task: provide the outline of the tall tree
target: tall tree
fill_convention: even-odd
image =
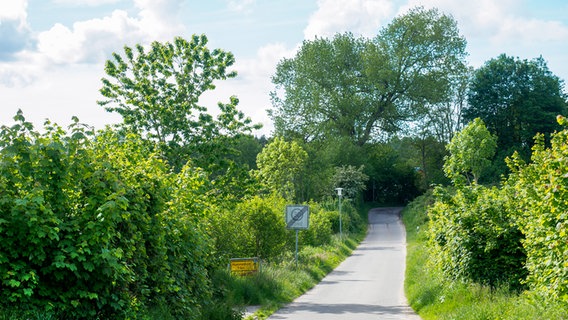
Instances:
[[[316,39],[312,41],[305,41],[295,57],[281,61],[273,78],[275,90],[272,94],[272,107],[270,114],[275,124],[276,133],[284,136],[312,140],[322,139],[333,135],[348,137],[355,143],[361,145],[380,138],[386,134],[398,131],[404,121],[415,120],[417,116],[426,112],[425,107],[447,101],[453,78],[463,70],[465,55],[465,40],[459,33],[455,20],[450,16],[442,14],[435,9],[414,8],[404,15],[396,18],[373,39],[357,38],[348,33],[336,35],[333,39]]]
[[[498,149],[504,153],[500,158],[509,157],[515,149],[528,161],[534,136],[539,132],[548,136],[553,132],[560,129],[559,125],[555,122],[556,115],[565,113],[567,108],[566,95],[563,91],[563,81],[553,74],[542,57],[531,60],[522,60],[502,54],[496,58],[488,61],[481,67],[475,71],[468,96],[468,104],[463,111],[463,121],[470,121],[478,117],[484,121],[490,131],[498,136]]]
[[[337,188],[343,188],[344,194],[346,198],[355,199],[367,188],[366,183],[368,181],[369,177],[363,172],[364,166],[357,167],[349,165],[347,166],[335,167],[335,173],[332,179],[333,185]]]
[[[106,62],[105,71],[108,77],[102,79],[101,94],[108,99],[97,102],[110,112],[118,112],[123,118],[122,128],[140,133],[147,139],[157,143],[164,152],[169,162],[178,170],[191,158],[197,166],[208,167],[213,163],[218,164],[229,150],[227,138],[250,132],[253,127],[250,119],[237,109],[238,99],[232,96],[227,104],[219,103],[220,114],[215,118],[209,114],[207,108],[199,104],[199,98],[206,91],[215,89],[214,81],[235,77],[236,71],[228,71],[235,61],[233,55],[220,49],[209,50],[206,45],[208,41],[205,35],[193,35],[189,41],[177,36],[172,43],[153,42],[148,49],[139,44],[133,48],[124,46],[124,56],[113,52],[113,59]]]
[[[491,134],[483,122],[480,118],[476,118],[455,135],[446,147],[449,153],[445,160],[443,168],[446,174],[456,185],[463,184],[465,178],[470,183],[477,183],[481,175],[491,164],[491,160],[495,154],[497,137]]]
[[[467,97],[468,87],[471,80],[471,76],[473,72],[473,68],[464,68],[461,72],[451,79],[452,83],[450,87],[449,98],[440,103],[428,106],[428,112],[414,124],[414,128],[418,129],[414,133],[417,138],[421,137],[426,138],[434,137],[438,141],[444,143],[448,143],[452,138],[455,133],[461,129],[463,125],[462,118],[462,112],[467,102]]]
[[[272,142],[265,146],[263,150],[257,155],[257,163],[258,169],[255,173],[264,184],[271,190],[278,192],[284,198],[288,200],[298,200],[298,192],[301,182],[301,173],[303,172],[308,156],[307,152],[296,142],[288,142],[280,137],[276,137]]]

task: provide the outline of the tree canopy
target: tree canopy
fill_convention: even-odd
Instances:
[[[518,151],[524,158],[528,159],[534,136],[539,132],[548,136],[553,132],[561,129],[555,121],[555,117],[566,112],[567,105],[566,96],[563,92],[563,81],[556,76],[549,70],[545,61],[542,57],[531,60],[522,60],[502,54],[496,58],[489,60],[481,67],[475,71],[470,86],[468,98],[468,104],[463,111],[463,120],[467,122],[479,117],[483,120],[490,131],[498,136],[498,148],[506,153],[501,158],[511,155],[513,151]]]
[[[256,173],[260,181],[266,185],[270,190],[278,192],[282,197],[288,200],[294,200],[297,198],[295,193],[300,182],[300,175],[304,169],[308,156],[307,152],[296,142],[288,142],[277,136],[272,142],[265,146],[263,150],[257,155],[257,163],[258,169]]]
[[[453,137],[451,141],[446,147],[449,153],[444,164],[444,171],[448,177],[456,184],[461,184],[463,178],[467,178],[468,182],[472,182],[471,177],[476,184],[483,171],[489,167],[496,150],[496,139],[498,138],[490,133],[484,123],[480,118],[476,118]]]
[[[276,89],[271,93],[273,108],[269,111],[278,135],[302,139],[306,141],[322,139],[336,135],[348,137],[355,143],[360,145],[379,139],[382,135],[395,132],[400,129],[404,121],[416,120],[419,115],[423,115],[427,107],[448,101],[451,94],[451,82],[463,71],[466,41],[459,33],[456,21],[450,16],[442,14],[436,9],[414,8],[404,15],[396,18],[373,39],[359,38],[349,33],[339,34],[331,39],[317,38],[312,41],[305,41],[294,58],[281,60],[272,79]]]
[[[106,62],[105,69],[108,78],[103,78],[100,93],[108,99],[97,102],[110,112],[118,112],[123,118],[122,128],[142,134],[146,139],[157,143],[163,150],[169,162],[178,170],[191,158],[197,166],[205,167],[218,162],[228,150],[227,138],[249,132],[258,126],[251,125],[251,120],[237,109],[238,99],[231,96],[228,103],[219,103],[220,114],[215,118],[209,113],[207,107],[199,105],[199,98],[206,91],[215,89],[214,81],[235,77],[237,72],[228,70],[235,62],[233,54],[219,49],[209,50],[206,45],[208,41],[205,35],[193,35],[189,41],[179,37],[170,42],[160,43],[155,40],[148,49],[139,44],[133,48],[124,46],[124,56],[113,52],[113,59]]]

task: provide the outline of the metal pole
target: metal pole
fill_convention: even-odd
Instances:
[[[296,235],[295,250],[295,255],[296,269],[298,266],[298,237],[299,231],[298,229],[294,230],[296,231]]]
[[[339,216],[340,232],[340,238],[342,241],[342,222],[341,205],[341,195],[339,195]]]

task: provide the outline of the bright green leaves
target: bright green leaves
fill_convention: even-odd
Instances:
[[[523,245],[527,252],[527,260],[526,267],[529,272],[527,283],[531,289],[545,296],[567,302],[568,298],[568,244],[566,240],[568,229],[568,132],[564,130],[552,135],[551,144],[549,148],[544,147],[543,137],[539,136],[536,140],[531,158],[531,163],[525,164],[519,161],[512,160],[511,164],[518,163],[513,169],[513,173],[507,181],[507,187],[514,202],[513,209],[525,238]],[[564,117],[558,116],[561,125]]]
[[[467,181],[468,183],[477,182],[483,171],[489,167],[496,150],[496,137],[490,134],[482,120],[477,118],[469,124],[454,136],[450,142],[446,147],[450,154],[446,157],[444,165],[444,171],[447,177],[451,179],[455,185],[460,185]]]
[[[450,276],[464,280],[496,285],[505,284],[515,288],[528,287],[531,291],[549,299],[568,302],[568,244],[566,240],[568,230],[568,131],[564,130],[552,135],[550,148],[545,146],[543,135],[536,135],[530,163],[526,163],[517,152],[507,161],[512,173],[503,181],[501,188],[489,188],[474,184],[466,186],[459,184],[454,192],[439,190],[436,201],[429,210],[430,224],[430,242],[438,265]],[[480,149],[483,144],[479,142],[470,147]],[[564,117],[558,116],[558,123],[565,124]]]
[[[338,136],[349,139],[355,144],[362,145],[379,139],[386,133],[394,133],[400,130],[405,121],[416,121],[425,115],[429,106],[451,101],[452,82],[465,71],[465,39],[459,35],[457,24],[452,17],[442,14],[436,9],[427,10],[416,8],[396,18],[375,37],[371,39],[356,37],[351,33],[339,34],[329,39],[321,38],[304,42],[294,58],[281,60],[272,79],[276,89],[271,93],[273,109],[269,113],[275,125],[276,134],[287,138],[308,141],[329,139]]]
[[[346,198],[355,199],[360,193],[366,189],[366,182],[370,179],[363,171],[364,167],[363,165],[358,168],[354,166],[348,165],[349,166],[336,167],[334,176],[332,178],[332,185],[335,187],[339,187],[343,188],[344,195]]]
[[[210,264],[210,244],[199,222],[207,208],[203,176],[194,170],[184,169],[180,175],[172,173],[170,168],[154,150],[154,146],[136,135],[106,130],[94,134],[75,119],[68,133],[47,121],[43,133],[35,132],[19,112],[14,127],[3,127],[0,136],[0,261],[0,303],[17,304],[31,309],[50,310],[69,318],[126,317],[134,311],[161,303],[167,304],[176,318],[191,318],[200,313],[199,301],[210,301],[210,291],[207,268]]]
[[[271,190],[279,192],[284,198],[290,201],[297,199],[295,192],[301,177],[300,175],[304,169],[308,156],[307,152],[296,142],[288,142],[277,136],[273,141],[265,147],[257,157],[257,161],[258,171],[255,172],[261,182]]]
[[[215,89],[214,81],[235,77],[237,73],[226,70],[236,62],[231,53],[218,49],[211,51],[207,48],[207,39],[205,35],[194,35],[189,41],[179,37],[175,38],[173,42],[153,42],[148,49],[139,44],[134,48],[124,47],[124,56],[115,53],[112,60],[106,61],[105,70],[108,77],[102,79],[101,93],[107,100],[97,102],[108,111],[119,113],[123,119],[123,127],[158,145],[171,166],[178,172],[191,158],[194,165],[204,168],[218,164],[218,159],[226,155],[230,146],[225,136],[231,137],[248,132],[257,126],[251,125],[251,120],[235,109],[239,100],[231,96],[229,104],[218,103],[221,112],[217,119],[210,115],[206,107],[199,104],[200,97],[204,92]]]
[[[451,193],[447,190],[440,188],[436,190],[437,201],[429,208],[428,212],[430,220],[429,225],[430,244],[433,251],[434,262],[450,277],[464,281],[471,281],[495,287],[505,285],[512,289],[519,289],[526,274],[524,267],[526,257],[521,242],[523,237],[513,217],[507,209],[509,199],[503,191],[495,187],[489,188],[475,184],[470,186],[464,186]]]

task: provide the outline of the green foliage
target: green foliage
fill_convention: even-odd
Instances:
[[[233,206],[229,208],[216,208],[214,213],[206,217],[209,228],[209,233],[214,243],[214,251],[218,261],[217,265],[225,265],[230,258],[241,257],[254,257],[247,246],[250,242],[250,231],[248,221],[243,218],[243,214],[237,211]]]
[[[432,183],[447,182],[440,167],[444,154],[444,144],[459,126],[456,117],[463,102],[469,71],[465,64],[465,39],[460,35],[455,19],[434,9],[415,8],[396,18],[373,38],[369,39],[346,33],[304,42],[295,57],[280,62],[272,79],[276,89],[272,93],[272,107],[270,115],[275,125],[275,133],[289,140],[303,141],[309,156],[305,174],[301,176],[300,200],[321,199],[329,195],[337,185],[333,179],[335,168],[344,166],[365,167],[364,173],[368,178],[364,200],[395,204],[406,203],[425,190]],[[423,129],[413,148],[411,159],[391,142],[393,135],[404,132],[409,123]]]
[[[477,183],[480,176],[490,165],[496,149],[496,137],[489,132],[480,118],[476,118],[453,137],[446,147],[450,155],[445,158],[445,162],[443,167],[447,177],[450,178],[455,185],[462,185],[465,177],[469,183]]]
[[[175,38],[173,42],[153,42],[148,50],[139,44],[134,48],[124,46],[124,56],[113,52],[113,59],[106,62],[105,72],[108,77],[102,79],[101,94],[108,99],[97,102],[108,111],[119,113],[123,119],[122,127],[129,131],[138,133],[146,139],[157,143],[160,147],[171,166],[178,171],[191,158],[194,165],[213,171],[226,166],[225,155],[231,152],[232,138],[251,131],[259,125],[252,126],[250,119],[237,109],[238,99],[232,96],[227,104],[218,103],[220,114],[215,118],[207,112],[207,108],[198,104],[200,96],[205,92],[215,88],[214,81],[236,77],[236,72],[227,70],[233,65],[235,60],[233,55],[220,49],[209,50],[206,45],[209,39],[204,35],[193,35],[189,41],[179,37]]]
[[[243,219],[247,221],[247,225],[250,236],[247,246],[251,256],[259,257],[269,260],[281,254],[286,244],[286,231],[285,222],[283,217],[285,210],[285,203],[284,199],[273,194],[272,196],[263,198],[257,197],[250,199],[237,206],[236,211],[240,213]]]
[[[349,33],[335,35],[332,39],[320,38],[304,42],[294,58],[281,60],[272,79],[276,87],[272,95],[273,107],[269,113],[275,125],[275,133],[287,138],[308,141],[325,140],[337,136],[350,139],[353,144],[362,145],[384,138],[385,134],[397,132],[404,121],[417,119],[426,112],[427,106],[446,102],[451,99],[451,85],[455,77],[463,72],[465,61],[465,39],[459,35],[457,24],[451,16],[442,14],[436,9],[414,8],[404,15],[397,17],[372,39],[358,38]]]
[[[439,187],[436,192],[436,202],[428,209],[429,221],[429,232],[430,244],[435,262],[445,274],[455,279],[489,285],[493,287],[506,286],[512,289],[517,289],[521,287],[521,282],[526,276],[524,265],[526,257],[521,242],[523,237],[514,220],[507,209],[508,199],[497,187],[489,188],[477,185],[458,188],[453,194]]]
[[[401,139],[395,138],[391,140],[389,144],[394,148],[393,152],[399,156],[399,162],[417,171],[416,185],[419,191],[423,192],[429,189],[431,185],[440,184],[448,184],[449,181],[443,171],[444,156],[447,156],[446,144],[431,136],[426,136],[422,137],[405,137]],[[404,191],[409,193],[409,190]]]
[[[550,304],[566,304],[568,300],[568,260],[565,254],[568,250],[566,240],[568,220],[567,216],[568,190],[567,184],[568,132],[566,129],[552,135],[550,147],[546,148],[544,135],[536,135],[530,164],[526,163],[517,152],[508,161],[511,172],[500,188],[488,188],[475,185],[458,187],[454,194],[443,192],[439,193],[436,201],[429,210],[430,220],[430,245],[439,268],[454,278],[495,286],[505,285],[509,288],[529,287],[531,294],[536,294]],[[557,116],[558,124],[567,125],[565,117]]]
[[[349,166],[336,167],[335,173],[332,179],[333,185],[337,188],[343,188],[344,196],[351,199],[355,199],[360,196],[362,191],[366,190],[366,183],[369,178],[366,174],[363,173],[364,166],[361,166],[358,168],[348,165]]]
[[[427,209],[437,200],[431,195],[418,198],[407,206],[403,212],[403,217],[407,230],[408,239],[407,248],[407,264],[405,282],[405,293],[410,305],[417,311],[422,319],[522,319],[530,320],[537,319],[550,319],[558,320],[565,319],[568,314],[568,306],[564,303],[543,299],[530,292],[519,293],[510,291],[508,287],[500,288],[493,288],[486,286],[458,281],[451,281],[428,261],[436,258],[435,253],[429,250],[427,233],[428,229]]]
[[[332,225],[332,221],[334,218],[334,212],[327,210],[317,203],[311,202],[309,205],[310,218],[309,216],[309,228],[306,230],[302,230],[299,235],[299,241],[304,247],[304,245],[316,247],[326,245],[331,243],[333,232]]]
[[[509,161],[513,172],[508,181],[507,188],[513,203],[512,210],[517,217],[520,228],[526,238],[523,243],[527,253],[527,260],[526,267],[529,272],[527,283],[532,290],[548,298],[568,302],[568,258],[566,254],[568,250],[568,244],[566,240],[568,232],[568,132],[566,129],[552,135],[550,148],[545,148],[543,135],[539,135],[533,148],[531,163],[526,164],[516,155]],[[566,120],[559,115],[559,123],[563,124]]]
[[[221,209],[207,217],[211,228],[210,233],[215,242],[216,253],[221,263],[226,263],[229,258],[246,257],[259,257],[266,260],[271,260],[282,254],[287,243],[287,233],[284,216],[286,201],[276,194],[263,197],[256,196],[238,203],[235,207],[230,207]]]
[[[420,194],[417,184],[419,178],[419,173],[414,165],[410,165],[405,157],[401,157],[404,153],[397,145],[396,139],[388,143],[378,143],[368,147],[367,155],[368,159],[366,167],[370,179],[367,189],[372,195],[366,197],[369,200],[385,204],[403,204]]]
[[[545,134],[548,140],[550,133],[561,129],[554,121],[555,115],[565,113],[567,106],[566,95],[563,91],[563,81],[556,76],[549,70],[545,61],[542,57],[530,60],[522,60],[502,54],[497,57],[488,61],[481,67],[475,71],[470,86],[468,103],[463,110],[464,121],[470,121],[479,117],[485,122],[489,131],[498,136],[498,149],[504,151],[499,157],[499,162],[516,151],[520,154],[523,159],[528,160],[530,155],[530,149],[533,144],[533,137],[538,133]]]
[[[407,234],[407,241],[418,239],[421,240],[428,240],[428,225],[429,219],[427,211],[427,208],[435,202],[435,198],[433,196],[433,189],[430,189],[422,195],[417,197],[404,208],[402,212],[402,220],[406,228]]]
[[[351,199],[342,199],[341,206],[343,233],[349,233],[356,234],[366,231],[367,211],[361,213],[356,207]],[[330,212],[326,214],[330,217],[333,233],[337,234],[340,232],[339,223],[339,212],[337,211],[338,207],[338,201],[337,197],[335,199],[329,198],[321,202],[321,206]]]
[[[256,162],[257,156],[268,142],[265,136],[259,138],[251,135],[243,135],[236,140],[235,147],[237,154],[233,155],[232,158],[237,165],[251,169],[256,170],[257,166]]]
[[[296,191],[300,189],[299,187],[301,175],[304,171],[305,164],[308,156],[306,151],[297,143],[293,141],[289,143],[280,137],[276,137],[272,142],[267,145],[257,156],[257,164],[258,170],[255,172],[259,180],[271,190],[278,192],[286,199],[293,202],[297,202],[298,196]]]
[[[13,305],[54,314],[63,318],[127,318],[154,306],[167,305],[173,317],[195,318],[199,316],[201,305],[210,299],[210,288],[207,276],[209,242],[199,224],[207,204],[201,189],[203,181],[198,171],[186,169],[179,175],[171,175],[169,167],[136,135],[120,135],[108,129],[95,135],[75,121],[69,134],[59,127],[46,122],[45,133],[36,132],[19,111],[12,127],[3,126],[0,135],[0,241],[1,307]]]

